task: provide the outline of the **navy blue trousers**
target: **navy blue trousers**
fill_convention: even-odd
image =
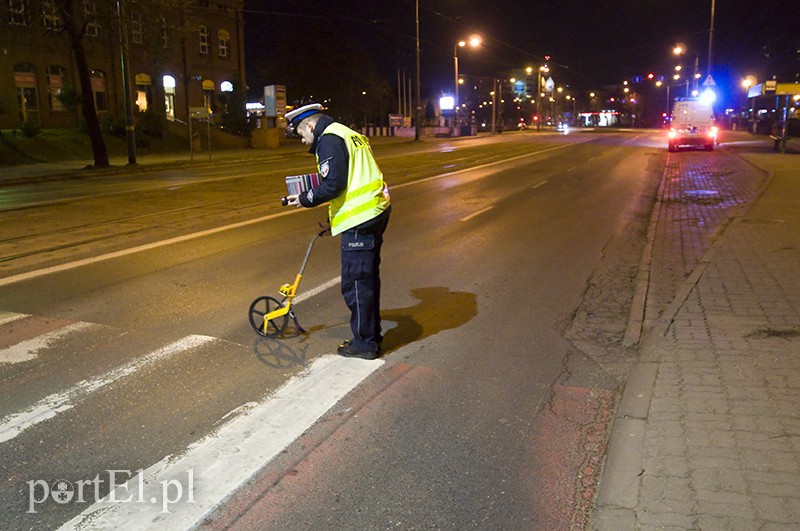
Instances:
[[[388,224],[392,206],[376,217],[342,233],[341,242],[341,291],[345,302],[351,312],[351,326],[354,345],[363,351],[376,351],[382,342],[380,308],[380,297],[381,285],[380,274],[381,252],[384,232]]]

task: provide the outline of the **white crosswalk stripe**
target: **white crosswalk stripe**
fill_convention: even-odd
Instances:
[[[72,333],[96,326],[89,323],[81,322],[77,322],[70,325],[36,337],[23,341],[0,350],[0,363],[18,363],[28,361],[36,358],[39,351],[47,347],[54,342]]]
[[[168,456],[115,490],[113,497],[118,502],[99,501],[60,528],[64,530],[113,529],[189,529],[196,525],[259,470],[276,456],[352,389],[383,364],[382,360],[368,361],[329,355],[315,360],[306,372],[292,379],[266,400],[243,409],[217,431],[192,445],[180,456]]]
[[[27,314],[16,313],[10,312],[4,312],[0,311],[0,326],[25,318],[30,316]]]
[[[217,428],[184,448],[178,446],[154,465],[152,460],[141,463],[144,469],[118,477],[121,481],[106,483],[113,490],[102,499],[86,499],[86,509],[63,525],[62,529],[187,529],[195,526],[222,504],[348,393],[383,364],[382,360],[370,361],[327,355],[313,361],[308,367],[265,398],[240,405],[221,417]],[[0,417],[0,444],[8,442],[48,421],[59,422],[65,412],[72,410],[85,414],[82,408],[96,407],[95,393],[116,383],[111,392],[158,363],[177,363],[177,355],[215,344],[214,350],[205,349],[205,356],[221,351],[231,355],[241,346],[205,335],[189,335],[99,374],[84,374],[83,379],[26,406],[18,406]],[[113,329],[92,323],[62,321],[18,313],[0,312],[0,331],[6,330],[16,343],[0,350],[0,366],[11,375],[26,375],[42,370],[46,381],[48,364],[69,363],[58,352],[70,343],[67,350],[80,359],[81,350],[74,345],[101,345],[116,333]],[[15,363],[39,357],[43,363],[15,372]],[[43,479],[26,481],[29,488],[50,488]],[[36,510],[42,501],[37,490],[29,502]],[[323,285],[324,290],[340,281],[336,278]],[[13,385],[15,376],[7,381]],[[81,370],[91,369],[91,363]]]
[[[0,443],[12,439],[28,428],[53,417],[62,412],[70,409],[83,397],[119,379],[176,353],[191,349],[211,341],[212,337],[195,335],[185,337],[151,353],[96,377],[84,380],[66,390],[49,395],[24,411],[12,414],[0,419]],[[63,335],[65,328],[44,336],[58,336]]]

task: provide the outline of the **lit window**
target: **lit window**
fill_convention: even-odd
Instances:
[[[13,25],[27,26],[31,26],[30,0],[9,0],[9,9],[10,13],[9,18],[9,23]]]
[[[91,72],[90,77],[91,86],[93,93],[96,110],[99,112],[107,111],[106,82],[104,72],[96,70]]]
[[[143,30],[141,12],[135,11],[131,13],[131,39],[133,43],[140,44],[143,42]]]
[[[215,88],[215,84],[213,80],[209,79],[203,79],[201,85],[203,93],[203,105],[210,113],[214,113],[212,108],[214,92]]]
[[[47,76],[48,88],[51,111],[56,112],[62,112],[66,110],[59,99],[59,97],[64,87],[66,79],[66,69],[60,66],[50,66],[46,68]]]
[[[151,86],[151,78],[148,74],[142,73],[137,73],[134,77],[134,81],[136,88],[136,98],[135,102],[140,112],[146,112],[152,97]]]
[[[165,111],[167,120],[174,121],[175,117],[175,104],[176,82],[175,78],[169,75],[165,75],[162,79],[165,97]]]
[[[230,57],[230,33],[226,30],[219,30],[218,35],[218,43],[219,57],[224,58]]]
[[[209,54],[209,50],[210,46],[209,41],[209,32],[207,26],[201,24],[198,29],[199,43],[200,50],[200,54],[206,55]]]

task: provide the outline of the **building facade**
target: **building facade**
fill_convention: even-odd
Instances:
[[[163,113],[167,120],[186,120],[191,111],[200,108],[215,109],[219,93],[239,87],[245,91],[243,0],[0,0],[0,129],[15,129],[27,122],[46,128],[65,128],[79,126],[81,111],[60,95],[84,88],[79,86],[75,56],[66,32],[62,31],[66,4],[82,29],[81,41],[91,74],[91,88],[101,121],[124,121],[123,63],[127,68],[131,99],[135,110]]]

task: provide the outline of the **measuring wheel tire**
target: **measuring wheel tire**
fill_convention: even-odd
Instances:
[[[264,316],[271,312],[284,307],[283,303],[270,296],[262,296],[254,300],[251,305],[249,311],[249,319],[252,327],[259,335],[272,338],[281,335],[285,329],[288,323],[288,315],[284,315],[270,320],[266,325],[266,330],[264,324]]]

